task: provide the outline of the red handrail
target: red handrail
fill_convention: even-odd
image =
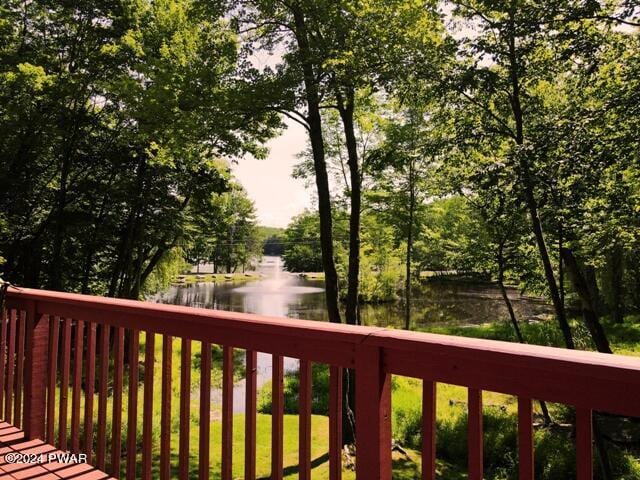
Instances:
[[[23,427],[30,437],[46,438],[51,443],[53,403],[46,403],[46,393],[55,384],[57,364],[62,363],[62,379],[70,378],[65,363],[74,347],[77,365],[82,363],[83,335],[87,335],[88,352],[99,357],[98,416],[105,419],[106,398],[104,362],[115,355],[115,397],[122,401],[123,357],[122,344],[124,331],[130,339],[128,370],[130,386],[139,381],[137,341],[140,332],[163,335],[161,451],[164,458],[169,450],[169,423],[166,403],[170,400],[166,383],[172,381],[166,370],[171,368],[171,337],[183,338],[181,390],[180,478],[189,478],[189,441],[190,345],[192,341],[224,346],[223,429],[223,478],[231,478],[232,349],[246,349],[251,369],[256,351],[273,354],[276,367],[284,356],[302,360],[300,407],[300,455],[301,478],[309,478],[310,460],[310,363],[319,362],[332,366],[330,385],[330,479],[340,478],[341,369],[354,369],[356,385],[357,477],[364,480],[391,478],[390,375],[394,374],[424,379],[423,478],[435,477],[435,389],[438,382],[462,385],[469,389],[469,478],[482,478],[482,389],[518,396],[520,478],[533,478],[531,398],[570,404],[577,408],[578,479],[591,478],[591,414],[593,410],[640,417],[640,360],[636,358],[493,341],[298,320],[29,289],[10,289],[7,294],[7,314],[3,318],[0,351],[11,350],[11,356],[0,367],[0,372],[24,371]],[[274,371],[275,388],[272,478],[282,478],[282,415],[281,368]],[[248,454],[245,475],[255,477],[255,390],[248,388],[245,449]],[[127,478],[135,477],[136,430],[127,428]],[[77,405],[82,373],[74,367],[72,427],[76,432],[80,423]],[[15,378],[0,378],[5,402],[19,402],[20,384],[14,389]],[[104,437],[109,432],[99,423],[97,433],[97,459],[99,468],[106,468]],[[120,475],[120,438],[112,438],[112,475]],[[72,321],[74,329],[75,348],[65,334],[62,342],[51,338],[49,332],[65,331]],[[151,415],[153,387],[144,387],[143,419]],[[21,359],[14,346],[4,342],[18,338],[26,332],[26,353]],[[84,392],[93,396],[96,358],[83,362],[93,385]],[[148,451],[143,453],[142,478],[149,478],[152,460]],[[143,447],[149,450],[151,443],[149,419],[143,422]],[[161,479],[171,475],[168,459],[159,458]],[[47,362],[48,349],[57,352],[60,345],[63,362]],[[203,458],[198,477],[205,478],[209,467],[207,454]],[[72,440],[72,448],[92,451],[87,439],[83,446]],[[116,338],[112,356],[104,348],[110,348],[109,334]],[[200,452],[208,451],[208,442],[200,438]],[[131,401],[130,409],[136,406],[137,387]],[[114,411],[114,421],[119,425],[121,412]],[[66,426],[66,417],[60,422],[60,411],[55,411],[61,425]],[[208,389],[208,375],[202,376],[203,385]],[[146,370],[152,369],[153,362],[146,360]],[[202,428],[203,435],[209,437],[208,428]],[[211,364],[205,355],[203,365]],[[90,428],[89,440],[96,433]],[[100,338],[95,338],[97,325]]]

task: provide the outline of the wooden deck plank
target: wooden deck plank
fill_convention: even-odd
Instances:
[[[26,440],[23,431],[5,422],[0,422],[0,478],[9,480],[16,479],[59,480],[63,479],[86,480],[115,480],[106,473],[87,463],[70,463],[54,461],[49,461],[49,455],[57,455],[59,460],[64,453],[53,446],[38,439]],[[13,453],[28,454],[36,457],[39,461],[32,463],[13,463],[6,460],[6,455]]]

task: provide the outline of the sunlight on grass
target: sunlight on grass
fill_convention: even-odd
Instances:
[[[393,437],[402,444],[408,455],[393,452],[394,478],[401,479],[419,478],[421,466],[420,446],[421,442],[422,380],[392,376],[392,425]],[[467,388],[448,384],[437,384],[438,461],[437,468],[439,477],[454,480],[465,478],[462,467],[466,461],[466,440]],[[514,448],[517,410],[517,399],[512,396],[491,392],[483,392],[485,423],[485,457],[501,464],[506,460],[500,458]],[[192,342],[190,412],[190,476],[196,478],[198,469],[199,427],[199,399],[201,342]],[[178,471],[181,346],[181,339],[174,339],[172,352],[171,451],[172,472],[176,476]],[[328,417],[324,415],[312,415],[312,473],[314,479],[328,480]],[[159,464],[162,344],[162,335],[155,335],[155,350],[152,423],[153,449],[153,478],[159,478]],[[259,478],[269,478],[271,467],[271,416],[267,413],[257,413],[257,473]],[[298,478],[298,416],[287,414],[284,418],[284,472],[287,479]],[[640,324],[607,324],[607,329],[616,351],[640,356]],[[211,403],[210,478],[220,479],[221,463],[221,405]],[[233,478],[242,479],[244,474],[244,414],[238,412],[234,415]],[[140,334],[140,340],[137,439],[137,463],[140,470],[141,456],[144,391],[143,384],[147,374],[144,370],[144,361],[146,334]],[[126,464],[126,445],[128,405],[128,366],[125,364],[122,417],[122,475]],[[464,331],[467,335],[498,339],[508,339],[508,330],[497,324],[490,327],[475,327]],[[562,445],[569,457],[573,455],[566,445],[570,440],[557,438],[550,432],[542,430],[535,433],[542,450],[559,448],[552,445]],[[109,470],[113,411],[112,382],[113,358],[111,358],[109,394],[107,402],[107,470]],[[213,346],[212,388],[219,388],[222,380],[221,347]],[[234,376],[237,381],[244,377],[244,350],[236,350],[234,360]],[[544,326],[526,325],[524,331],[535,339],[549,339]],[[97,415],[99,399],[97,393],[94,397],[94,452],[97,445]],[[81,446],[85,444],[83,426],[85,402],[84,391],[80,403]],[[566,407],[549,405],[553,415],[567,416]],[[71,391],[69,391],[68,437],[70,440],[71,410]],[[344,480],[354,480],[355,473],[345,468],[343,475]],[[631,471],[638,462],[628,455],[621,460],[629,462]],[[99,378],[100,366],[97,361],[95,377]],[[59,386],[56,391],[56,404],[60,398]],[[539,413],[540,406],[536,401],[534,411]]]

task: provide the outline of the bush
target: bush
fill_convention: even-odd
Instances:
[[[561,432],[548,429],[542,429],[535,432],[534,438],[535,446],[535,464],[536,478],[542,480],[552,480],[560,478],[575,478],[575,448],[572,440],[566,432]]]
[[[312,413],[320,415],[328,415],[329,409],[329,367],[322,364],[313,364],[312,371]],[[298,408],[299,376],[298,372],[286,373],[284,380],[284,412],[287,414],[298,414]],[[267,414],[271,413],[272,403],[272,383],[269,381],[264,384],[259,393],[257,405],[258,412]]]
[[[184,251],[179,247],[175,247],[166,253],[156,267],[148,277],[143,286],[143,295],[151,295],[166,290],[177,275],[190,268],[189,264],[185,259]]]
[[[422,440],[422,413],[420,408],[410,408],[408,409],[394,409],[394,415],[395,425],[393,437],[405,447],[411,448],[416,450],[421,448]]]

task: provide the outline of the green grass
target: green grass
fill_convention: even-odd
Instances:
[[[454,480],[465,478],[464,469],[466,461],[466,388],[451,385],[437,384],[438,467],[439,477]],[[394,478],[403,479],[419,478],[421,434],[420,430],[422,385],[420,380],[394,376],[392,394],[393,415],[392,422],[393,436],[408,450],[409,458],[394,452]],[[507,473],[515,466],[515,422],[518,402],[515,397],[484,391],[485,439],[485,458],[487,465],[487,479],[514,478]],[[541,479],[549,480],[570,474],[573,463],[573,441],[567,433],[541,429],[536,432],[537,463]],[[192,342],[191,372],[190,433],[190,478],[197,478],[199,429],[200,342]],[[312,415],[312,445],[313,479],[328,480],[328,418],[324,415]],[[172,362],[172,402],[171,406],[172,430],[172,468],[177,476],[180,382],[180,339],[174,339]],[[640,324],[631,322],[620,325],[604,322],[615,353],[640,355]],[[162,336],[156,334],[152,424],[154,456],[154,478],[158,477],[160,421]],[[297,478],[298,448],[298,419],[296,414],[287,414],[284,418],[284,465],[287,479]],[[467,327],[432,327],[430,332],[512,341],[513,335],[507,323]],[[265,412],[257,415],[257,469],[259,477],[268,478],[270,470],[271,416]],[[210,452],[211,462],[211,478],[219,479],[221,438],[220,405],[212,404]],[[523,334],[532,343],[561,345],[561,339],[553,323],[523,324]],[[234,414],[234,478],[242,478],[244,465],[244,414]],[[612,453],[624,479],[640,478],[640,463],[632,453],[617,450]],[[144,367],[144,354],[146,335],[140,336],[140,387],[138,393],[138,415],[137,430],[138,452],[137,464],[141,463],[142,422]],[[221,348],[213,346],[212,386],[221,386]],[[571,414],[566,407],[550,405],[553,417],[565,422],[571,422]],[[572,322],[580,348],[592,348],[579,322]],[[126,427],[128,411],[128,369],[125,368],[122,420]],[[244,378],[244,351],[238,350],[235,357],[235,378]],[[112,414],[112,395],[108,399],[107,439],[109,460]],[[97,421],[98,395],[94,399],[94,425]],[[353,472],[345,469],[343,479],[348,480],[355,478]],[[123,452],[126,456],[126,428],[122,431]],[[81,439],[84,410],[84,394],[81,401]],[[270,384],[266,383],[261,399],[269,395]],[[314,377],[314,391],[317,395],[318,386]],[[122,472],[127,460],[122,458]],[[544,463],[542,457],[553,459]],[[99,379],[99,364],[95,371]],[[269,412],[262,406],[260,411]]]
[[[299,273],[295,273],[307,279],[318,280],[324,280],[325,276],[324,272],[301,272]]]
[[[614,354],[640,356],[640,321],[635,317],[630,317],[622,324],[618,324],[605,317],[602,322]],[[507,321],[488,324],[456,326],[445,326],[437,325],[420,330],[426,332],[475,338],[516,342],[516,338],[511,325]],[[525,341],[532,344],[564,348],[563,337],[554,320],[544,322],[526,323],[519,324]],[[576,344],[578,349],[596,351],[595,347],[587,330],[582,321],[573,318],[570,323]]]
[[[184,278],[184,283],[189,284],[200,282],[214,283],[217,282],[234,282],[254,280],[261,278],[260,273],[250,272],[245,273],[219,274],[203,274],[191,273],[181,274]],[[177,277],[172,283],[179,283]],[[202,276],[202,279],[198,279],[197,276]]]
[[[236,282],[257,280],[263,277],[258,272],[237,273],[228,274],[220,273],[216,274],[204,273],[199,274],[190,272],[179,275],[184,278],[184,284],[191,284],[201,282],[211,283],[222,282]],[[301,272],[296,274],[308,279],[317,280],[324,280],[324,273],[320,272]],[[172,283],[181,283],[178,278],[175,278]],[[198,276],[204,277],[199,279]]]

